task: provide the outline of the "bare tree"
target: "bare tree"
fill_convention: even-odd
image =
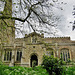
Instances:
[[[23,23],[27,22],[25,23],[27,23],[30,30],[32,31],[33,30],[35,32],[48,33],[53,34],[52,29],[52,27],[56,27],[57,26],[57,22],[60,20],[60,16],[55,14],[53,8],[60,9],[58,10],[63,10],[61,6],[60,5],[65,3],[61,2],[59,4],[58,0],[17,0],[18,1],[17,4],[18,2],[19,7],[19,9],[17,5],[16,8],[18,10],[14,10],[14,8],[13,8],[13,12],[10,12],[10,8],[8,11],[9,11],[9,15],[7,12],[7,14],[3,13],[0,13],[3,15],[0,15],[0,19],[1,19],[5,22],[3,23],[8,23],[4,20],[6,19],[9,19],[21,21]],[[16,13],[17,15],[19,11],[20,15],[21,16],[16,16]],[[7,26],[12,27],[13,27],[13,26],[6,24]],[[13,6],[17,3],[15,2],[13,2]],[[15,15],[11,16],[10,15],[11,13]],[[1,0],[4,1],[5,1],[6,4],[7,0]],[[11,2],[11,0],[9,0],[7,1]],[[17,1],[15,0],[13,0],[15,1]]]
[[[75,17],[75,4],[73,7],[73,15],[75,19]],[[73,31],[75,28],[75,20],[74,21],[72,29]]]

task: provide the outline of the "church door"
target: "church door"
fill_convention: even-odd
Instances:
[[[38,64],[38,60],[36,55],[32,55],[30,61],[30,66],[33,67],[37,66]]]

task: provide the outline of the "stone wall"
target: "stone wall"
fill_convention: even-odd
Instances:
[[[70,56],[70,60],[75,61],[75,42],[70,40],[70,38],[69,37],[61,38],[45,38],[39,34],[35,33],[32,33],[28,35],[25,36],[27,37],[15,39],[14,44],[15,45],[9,45],[11,46],[8,45],[4,46],[4,49],[11,48],[14,55],[14,58],[12,55],[12,62],[10,61],[9,63],[4,61],[6,63],[4,64],[9,64],[13,62],[14,62],[14,65],[18,66],[22,66],[31,67],[31,65],[34,59],[36,60],[37,60],[39,66],[42,62],[43,55],[47,53],[49,48],[50,51],[52,48],[54,57],[56,57],[60,58],[61,54],[60,56],[61,52],[62,51],[60,50],[65,49],[69,50]],[[16,58],[17,58],[17,51],[21,51],[22,52],[22,56],[20,61],[18,62]],[[34,39],[36,41],[33,41],[33,37]],[[32,58],[32,56],[35,56],[35,57]],[[34,58],[36,57],[36,59]]]

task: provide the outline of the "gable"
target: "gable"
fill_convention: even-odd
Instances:
[[[27,35],[26,33],[25,38],[25,42],[34,44],[38,43],[42,41],[43,35],[41,34],[39,34],[35,32],[32,33]]]
[[[25,37],[32,37],[35,36],[43,37],[45,36],[43,34],[39,34],[35,32],[31,32],[33,33],[27,34],[29,35],[25,34]],[[43,35],[43,36],[42,36],[42,35]]]

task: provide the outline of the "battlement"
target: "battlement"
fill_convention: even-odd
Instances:
[[[44,37],[47,38],[71,38],[69,37]]]
[[[70,39],[70,37],[46,37],[45,36],[44,41],[50,43],[61,42],[65,42],[63,43],[68,42],[72,42]]]

